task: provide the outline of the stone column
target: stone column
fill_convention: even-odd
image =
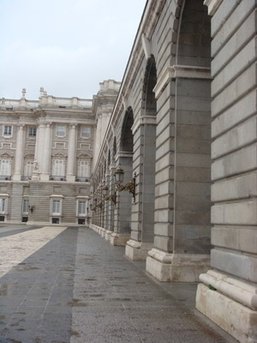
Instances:
[[[50,180],[49,179],[50,172],[50,168],[51,148],[51,125],[52,124],[48,123],[44,126],[44,139],[43,156],[41,172],[41,180],[46,181]]]
[[[116,191],[116,204],[114,214],[114,231],[111,236],[111,245],[118,245],[125,246],[127,241],[130,237],[131,231],[131,214],[132,196],[126,191],[120,191],[122,192]],[[123,184],[125,184],[131,180],[133,175],[132,170],[132,157],[131,153],[124,152],[120,152],[118,158],[118,163],[120,167],[124,170],[124,180]]]
[[[132,208],[131,237],[126,246],[125,255],[133,260],[145,260],[148,252],[153,247],[154,233],[154,206],[155,180],[155,152],[156,118],[154,115],[142,116],[135,120],[135,124],[132,128],[134,140],[134,153],[133,158],[135,162],[133,172],[136,176],[136,192],[137,194],[135,203],[132,204]]]
[[[166,78],[169,82],[166,89],[170,92],[169,101],[162,96],[163,83],[158,82],[155,90],[158,102],[159,111],[157,117],[157,122],[156,185],[155,220],[155,231],[154,248],[148,253],[146,270],[162,281],[175,281],[192,282],[197,281],[200,273],[205,271],[209,265],[210,237],[210,69],[206,67],[179,65],[174,65],[165,69]],[[169,111],[161,104],[170,101]]]
[[[67,171],[67,175],[66,177],[68,182],[74,182],[75,180],[75,174],[76,154],[76,125],[72,125],[70,126],[69,135],[68,152]]]
[[[213,204],[211,218],[212,225],[211,238],[213,248],[211,254],[211,267],[208,272],[200,275],[200,283],[197,290],[196,303],[197,309],[216,323],[242,343],[257,342],[257,129],[257,111],[256,90],[257,86],[256,47],[256,32],[257,28],[256,13],[257,6],[255,1],[243,1],[237,2],[208,0],[209,12],[212,16],[212,103],[211,107],[212,117],[212,185],[211,192]]]
[[[17,181],[21,180],[21,177],[23,173],[22,169],[23,165],[24,155],[24,126],[22,125],[20,125],[16,127],[18,131],[17,134],[16,148],[15,159],[15,167],[14,171],[13,180]]]
[[[44,124],[40,123],[39,124],[37,128],[36,142],[35,151],[35,160],[37,163],[37,172],[40,174],[42,172],[42,168],[44,160],[43,156],[44,142]]]

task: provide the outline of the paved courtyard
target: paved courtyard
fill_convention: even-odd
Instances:
[[[1,226],[0,234],[0,343],[105,343],[126,342],[167,343],[235,343],[234,339],[227,335],[194,309],[194,301],[196,285],[160,283],[147,276],[144,270],[144,263],[140,262],[133,263],[124,258],[124,248],[112,246],[91,230],[83,228],[10,226]]]

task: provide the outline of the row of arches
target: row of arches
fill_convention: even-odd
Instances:
[[[256,104],[255,100],[256,80],[251,77],[256,71],[256,50],[249,46],[255,46],[256,22],[255,18],[256,4],[250,1],[238,1],[216,0],[206,1],[211,18],[202,0],[163,1],[149,0],[135,42],[111,119],[108,132],[94,170],[94,181],[92,198],[95,202],[91,227],[100,233],[113,244],[125,245],[125,255],[133,260],[146,259],[146,272],[162,281],[200,282],[196,296],[197,308],[242,342],[256,341],[256,334],[253,330],[255,324],[238,327],[239,320],[230,315],[233,311],[242,322],[256,323],[256,307],[252,302],[255,297],[257,280],[254,271],[257,265],[256,234],[256,186],[253,181],[256,175],[256,164],[248,157],[256,153],[256,133],[249,138],[249,127],[256,124]],[[120,173],[125,177],[121,184],[117,179]],[[249,302],[242,296],[248,291]],[[105,197],[106,185],[109,193]]]

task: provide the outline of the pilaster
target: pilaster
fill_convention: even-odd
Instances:
[[[69,131],[69,136],[68,151],[67,170],[67,181],[72,182],[76,181],[75,180],[75,173],[76,153],[76,125],[71,125]]]
[[[49,122],[42,127],[44,134],[44,141],[43,154],[43,158],[41,170],[41,180],[44,181],[48,181],[49,179],[50,172],[50,168],[51,148],[51,125]]]
[[[212,14],[212,101],[211,107],[212,125],[212,175],[211,198],[212,202],[211,219],[212,226],[211,235],[212,246],[210,270],[201,275],[196,297],[196,308],[205,315],[242,343],[252,343],[257,342],[257,280],[256,274],[257,266],[257,217],[256,213],[257,195],[256,175],[257,171],[257,134],[256,125],[257,117],[256,88],[257,84],[256,73],[256,10],[257,6],[255,1],[221,1],[218,10]],[[210,5],[220,1],[205,1]]]
[[[13,178],[14,181],[18,181],[21,180],[23,163],[24,155],[24,125],[20,125],[16,127],[18,131],[17,134],[16,148],[15,157],[15,166]]]

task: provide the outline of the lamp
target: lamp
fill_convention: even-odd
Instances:
[[[114,194],[107,195],[109,190],[108,186],[106,184],[102,189],[104,197],[105,202],[106,201],[111,200],[116,206],[116,192],[112,193]]]
[[[108,193],[108,186],[106,185],[104,185],[102,189],[102,193],[104,197],[106,197]]]
[[[122,168],[120,167],[118,167],[115,172],[114,174],[116,183],[122,184],[124,179],[124,172]]]
[[[33,205],[29,205],[29,207],[28,207],[31,213],[33,213],[33,212],[35,208],[35,206]]]
[[[135,202],[135,198],[136,182],[136,173],[134,173],[134,175],[132,179],[127,183],[123,185],[124,175],[124,170],[120,167],[118,167],[115,172],[114,177],[115,175],[115,184],[116,188],[119,192],[123,191],[127,191],[132,194],[134,202]]]

